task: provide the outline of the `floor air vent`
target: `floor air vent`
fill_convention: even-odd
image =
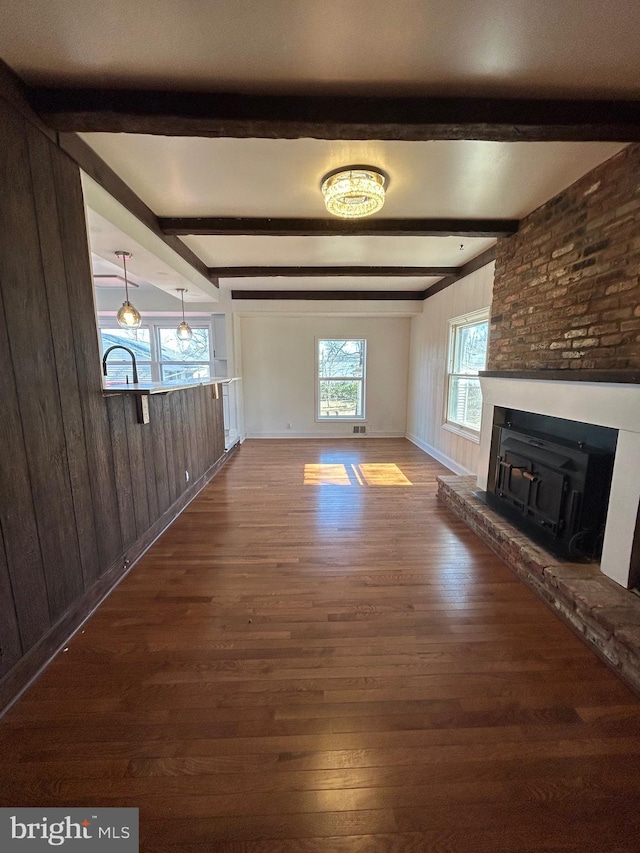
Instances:
[[[355,425],[357,426],[353,426],[353,433],[356,434],[366,434],[366,426],[362,425],[363,426]]]

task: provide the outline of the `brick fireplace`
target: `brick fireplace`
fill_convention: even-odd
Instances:
[[[640,583],[640,145],[631,145],[522,220],[518,233],[497,243],[487,370],[481,377],[483,413],[477,477],[439,477],[439,497],[508,563],[513,570],[588,641],[624,678],[640,691],[640,599],[626,589]],[[613,474],[600,564],[563,561],[537,545],[475,496],[476,489],[486,490],[495,407],[617,429]]]
[[[601,563],[602,572],[626,588],[638,578],[638,519],[640,491],[640,145],[630,145],[524,219],[516,235],[498,242],[493,293],[487,372],[482,376],[483,416],[478,474],[478,487],[486,489],[494,407],[502,407],[615,428],[618,436]]]

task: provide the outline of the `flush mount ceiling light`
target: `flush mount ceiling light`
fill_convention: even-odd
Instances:
[[[116,315],[117,322],[120,327],[127,329],[136,329],[140,327],[142,318],[138,311],[129,300],[128,291],[128,283],[126,265],[126,260],[132,257],[130,252],[120,250],[115,252],[116,256],[122,260],[123,266],[125,286],[125,300]]]
[[[380,210],[383,206],[385,198],[385,186],[388,186],[388,177],[381,170],[368,166],[347,166],[331,171],[322,179],[321,188],[327,210],[331,214],[344,218],[356,218],[368,216]]]
[[[180,341],[189,341],[193,336],[193,331],[185,319],[184,308],[184,292],[186,292],[186,288],[177,288],[176,290],[181,293],[182,309],[182,321],[178,326],[176,332],[177,336]]]

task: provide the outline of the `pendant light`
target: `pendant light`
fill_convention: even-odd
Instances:
[[[185,319],[184,308],[184,292],[186,292],[186,288],[177,288],[176,290],[181,293],[182,311],[182,321],[178,326],[176,332],[177,336],[180,341],[189,341],[193,336],[193,331]]]
[[[126,265],[126,259],[132,257],[130,252],[120,250],[115,252],[116,256],[122,260],[124,273],[125,289],[125,300],[116,315],[117,322],[120,327],[127,329],[136,329],[140,327],[142,319],[140,313],[129,300],[128,289],[128,283]]]

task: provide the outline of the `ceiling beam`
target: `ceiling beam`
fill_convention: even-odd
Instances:
[[[455,270],[455,274],[448,275],[428,288],[422,291],[393,291],[315,290],[311,291],[297,290],[231,290],[232,299],[241,300],[330,300],[339,301],[354,300],[369,301],[380,300],[384,301],[405,300],[421,301],[425,300],[470,274],[495,260],[496,248],[492,247]]]
[[[458,273],[458,267],[430,266],[425,267],[387,266],[252,266],[242,267],[233,267],[210,267],[208,271],[210,276],[218,278],[306,277],[334,277],[339,276],[368,277],[419,277],[442,276]]]
[[[323,300],[340,301],[354,300],[359,301],[384,301],[405,300],[422,301],[424,297],[424,291],[392,291],[318,290],[309,291],[299,290],[293,291],[289,290],[231,290],[232,299],[239,300],[312,300],[319,301]]]
[[[296,95],[257,95],[225,93],[50,87],[30,87],[27,92],[30,103],[46,124],[58,131],[111,132],[212,137],[260,138],[381,139],[405,141],[470,139],[494,141],[640,141],[640,101],[509,99],[454,97],[375,97]]]
[[[357,220],[293,218],[175,217],[161,217],[158,222],[165,235],[184,236],[209,236],[213,235],[236,236],[418,236],[501,237],[510,236],[518,230],[519,221],[514,219],[388,219],[370,218]]]

